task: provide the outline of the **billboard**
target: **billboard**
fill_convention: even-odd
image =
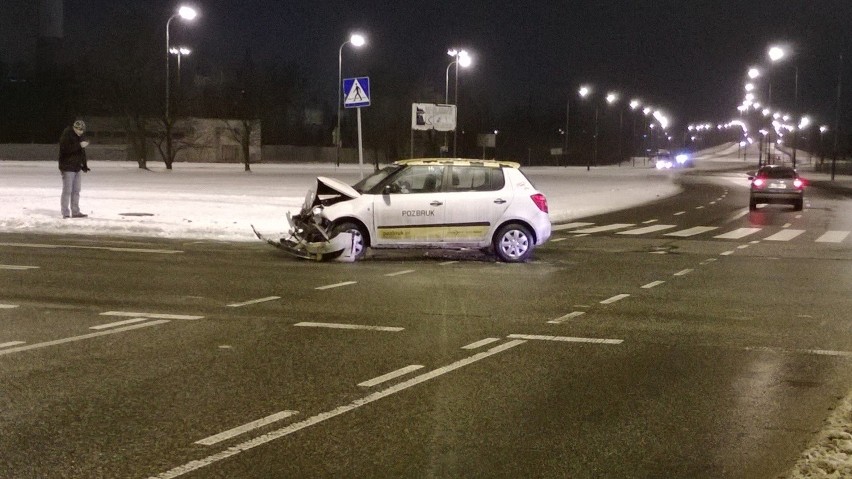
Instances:
[[[412,103],[412,121],[411,126],[412,130],[426,130],[449,131],[454,131],[456,127],[456,105],[439,104]]]

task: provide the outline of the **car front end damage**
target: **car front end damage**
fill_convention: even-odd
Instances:
[[[329,206],[361,196],[352,187],[332,178],[318,177],[316,187],[308,191],[300,212],[293,217],[288,211],[286,215],[289,227],[287,234],[278,240],[266,237],[252,227],[257,237],[271,245],[297,257],[319,261],[333,259],[349,262],[356,259],[353,234],[345,231],[339,232],[333,230],[331,222],[323,215],[323,210]]]

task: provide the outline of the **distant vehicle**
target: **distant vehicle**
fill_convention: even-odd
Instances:
[[[806,180],[800,177],[796,170],[790,167],[775,165],[767,165],[762,167],[748,177],[751,182],[749,206],[750,211],[754,211],[760,203],[772,203],[791,204],[796,211],[801,211],[803,207],[803,196]]]
[[[491,252],[504,262],[523,262],[530,258],[534,248],[548,240],[552,232],[546,198],[520,170],[519,164],[505,161],[446,159],[398,160],[352,186],[331,178],[318,177],[316,187],[308,193],[301,212],[290,219],[290,236],[277,241],[259,237],[280,248],[299,256],[314,259],[325,259],[337,256],[347,257],[352,261],[363,258],[368,248],[453,248],[472,247]]]
[[[694,167],[694,164],[692,156],[689,152],[679,152],[675,157],[675,166],[683,168],[690,168]]]
[[[670,151],[665,149],[659,149],[651,155],[651,160],[653,165],[658,169],[670,169],[674,167],[676,163],[672,156]]]

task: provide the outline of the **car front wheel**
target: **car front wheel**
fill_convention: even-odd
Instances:
[[[493,246],[495,253],[500,260],[511,263],[522,262],[526,261],[531,256],[534,246],[534,241],[530,230],[525,226],[518,224],[508,224],[499,228],[493,239]]]
[[[360,226],[351,222],[344,222],[334,227],[332,231],[336,234],[343,233],[350,233],[352,236],[352,254],[355,261],[362,259],[365,256],[367,247],[366,242],[366,235]]]

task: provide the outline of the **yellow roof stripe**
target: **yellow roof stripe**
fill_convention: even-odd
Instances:
[[[471,166],[500,167],[520,168],[520,164],[516,162],[497,160],[460,159],[455,158],[422,158],[418,159],[395,160],[394,164],[415,165],[433,165],[437,164],[446,165]]]

